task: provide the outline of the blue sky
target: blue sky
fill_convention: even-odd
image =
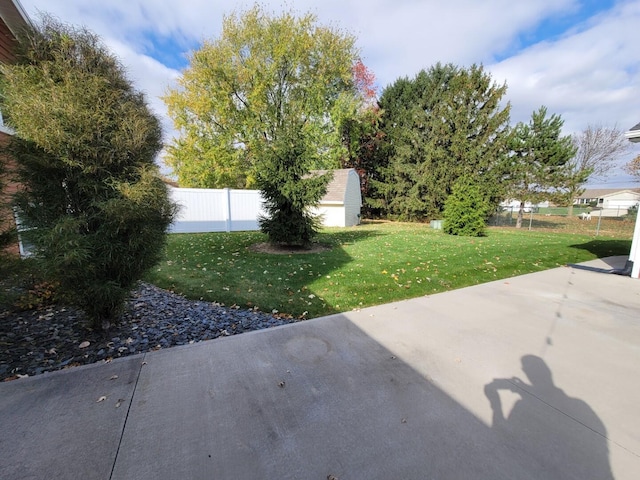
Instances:
[[[589,125],[601,124],[626,130],[640,121],[640,57],[637,53],[637,34],[640,23],[640,0],[366,0],[297,0],[289,2],[295,11],[316,13],[319,23],[334,25],[355,35],[365,64],[375,73],[379,87],[383,88],[400,77],[412,76],[438,62],[467,66],[473,63],[482,63],[496,82],[508,84],[506,100],[511,102],[511,122],[528,121],[532,111],[545,104],[551,113],[560,114],[565,121],[565,134],[579,132]],[[158,0],[20,0],[28,16],[37,21],[39,10],[52,14],[64,22],[85,26],[99,34],[127,68],[130,76],[138,88],[146,93],[150,104],[162,119],[167,143],[176,134],[160,97],[176,80],[187,63],[187,54],[205,39],[219,36],[223,14],[252,7],[254,1],[206,0],[182,0],[178,2]],[[616,170],[605,183],[599,180],[591,183],[611,187],[633,185],[629,177]],[[282,10],[282,0],[262,0],[261,4],[275,13]],[[640,153],[639,144],[617,163],[624,163]]]
[[[536,23],[533,28],[523,31],[518,35],[514,47],[500,54],[496,57],[496,61],[501,61],[513,55],[517,55],[517,52],[529,46],[542,42],[559,40],[564,35],[575,29],[584,28],[590,19],[601,13],[605,13],[617,3],[613,0],[586,0],[581,2],[575,2],[574,6],[566,9],[566,10],[555,15],[549,16]]]

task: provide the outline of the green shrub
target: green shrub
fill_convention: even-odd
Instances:
[[[443,228],[444,232],[451,235],[472,236],[484,236],[486,227],[487,216],[490,211],[491,207],[489,202],[481,187],[470,179],[466,177],[461,177],[455,182],[451,193],[445,202],[444,213],[444,223]]]
[[[161,147],[161,131],[159,121],[149,110],[142,95],[134,90],[118,60],[109,53],[94,34],[45,18],[42,25],[26,32],[21,38],[16,64],[2,66],[3,80],[2,90],[3,112],[16,133],[8,147],[17,164],[18,179],[25,188],[15,197],[22,223],[29,229],[21,234],[34,245],[34,258],[39,264],[47,285],[56,285],[56,290],[86,312],[96,326],[106,328],[116,319],[136,281],[159,260],[165,242],[166,230],[176,212],[153,159]]]

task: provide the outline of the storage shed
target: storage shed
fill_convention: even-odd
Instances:
[[[360,224],[360,217],[362,204],[362,200],[360,188],[360,179],[358,173],[353,169],[338,169],[333,171],[333,177],[328,185],[326,194],[321,200],[315,211],[318,215],[322,215],[322,224],[325,226],[331,226],[346,227]],[[323,174],[328,171],[315,171],[314,173]]]

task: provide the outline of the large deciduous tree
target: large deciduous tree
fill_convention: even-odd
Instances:
[[[272,147],[295,128],[305,128],[306,155],[305,162],[310,168],[328,168],[337,166],[342,147],[341,139],[336,124],[346,108],[352,106],[356,90],[352,68],[358,59],[354,37],[335,29],[318,25],[314,15],[295,16],[291,11],[273,17],[256,5],[250,10],[225,16],[220,37],[205,42],[190,58],[190,64],[178,80],[178,87],[169,90],[164,99],[180,136],[169,146],[167,161],[183,186],[215,188],[229,187],[248,188],[255,186],[258,166],[264,156],[271,157]]]
[[[161,258],[166,232],[175,212],[154,160],[161,147],[161,131],[159,122],[149,110],[141,93],[134,90],[121,65],[94,34],[45,17],[40,25],[25,32],[21,38],[16,64],[2,66],[2,108],[8,124],[15,130],[9,149],[17,164],[17,174],[23,188],[16,197],[21,223],[30,229],[24,233],[35,246],[35,256],[42,264],[48,280],[57,283],[63,294],[84,310],[97,326],[107,327],[117,316],[136,281]]]
[[[569,215],[572,215],[574,201],[584,190],[584,185],[590,177],[602,179],[608,177],[613,169],[613,163],[630,149],[630,144],[625,137],[623,131],[617,128],[612,128],[601,125],[588,125],[583,131],[572,135],[572,141],[576,151],[575,156],[566,164],[570,174],[566,187],[566,200],[569,207]]]
[[[521,202],[516,224],[517,229],[521,227],[524,210],[526,202],[536,203],[545,200],[560,198],[571,176],[571,172],[569,162],[577,151],[570,136],[561,136],[563,123],[561,116],[554,114],[547,118],[547,108],[543,106],[538,110],[533,112],[529,123],[520,122],[514,127],[510,141],[511,155],[509,161],[509,172],[507,180],[510,187],[508,196]]]
[[[372,182],[376,191],[375,204],[392,216],[409,220],[439,217],[456,180],[462,176],[474,176],[485,189],[488,196],[496,201],[500,196],[501,168],[506,157],[510,105],[501,104],[507,85],[497,85],[481,66],[474,65],[468,68],[462,68],[449,64],[437,64],[428,70],[419,72],[414,79],[401,78],[383,91],[379,103],[383,111],[381,127],[384,137],[379,152],[382,157],[379,161],[379,178]]]

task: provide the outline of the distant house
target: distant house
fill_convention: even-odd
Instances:
[[[630,141],[634,143],[636,143],[640,142],[640,123],[638,123],[629,130],[625,132],[625,137]]]
[[[360,178],[357,172],[353,169],[339,169],[333,171],[333,177],[328,185],[326,193],[315,210],[316,214],[322,215],[324,226],[329,226],[348,227],[360,224],[361,214],[362,200],[360,188]],[[318,171],[318,173],[326,173],[326,171]]]
[[[581,205],[593,204],[595,207],[605,209],[624,209],[625,213],[630,208],[640,203],[640,188],[632,188],[630,189],[588,189],[584,191],[582,195],[575,199],[574,204]]]
[[[14,53],[17,42],[17,37],[20,31],[30,25],[31,23],[18,0],[0,0],[0,63],[10,63],[15,60]],[[17,185],[6,179],[3,191],[0,191],[0,201],[3,205],[9,202],[10,197],[17,189]],[[0,144],[5,146],[14,132],[5,125],[2,116],[2,112],[0,112]],[[11,171],[14,167],[14,163],[11,158],[3,157],[0,161],[5,165],[7,170]],[[17,254],[22,251],[22,246],[18,243],[8,248],[9,252]],[[8,222],[16,222],[10,212],[0,212],[0,214],[9,215]]]

